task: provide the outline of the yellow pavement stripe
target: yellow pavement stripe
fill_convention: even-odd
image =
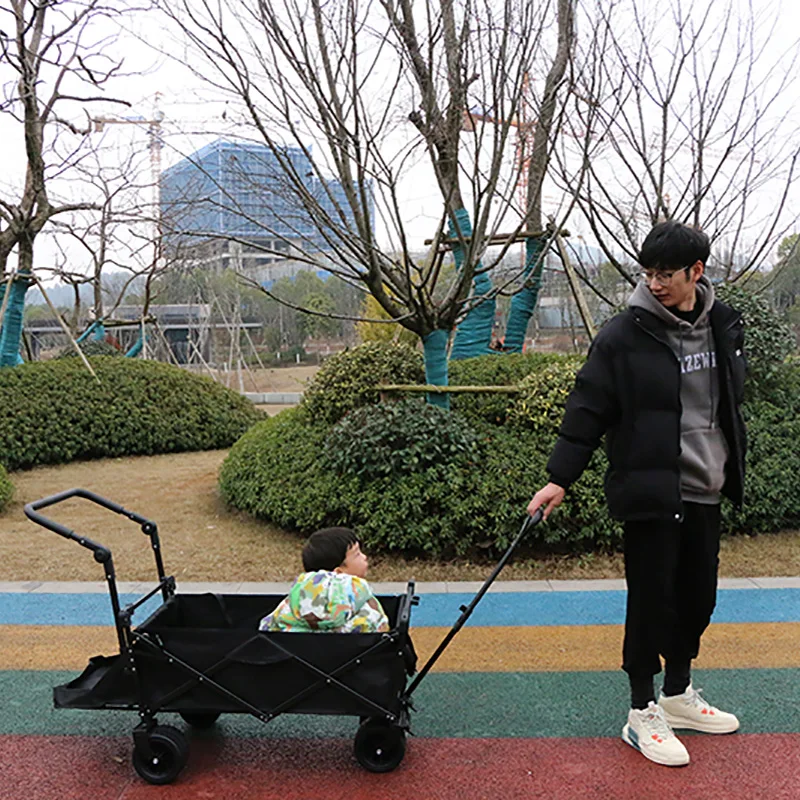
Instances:
[[[444,672],[505,672],[598,671],[619,669],[621,659],[622,626],[504,626],[500,627],[467,627],[461,630],[437,663],[435,669]],[[82,670],[92,655],[119,652],[114,629],[102,626],[44,626],[0,625],[0,669],[37,670],[71,669]],[[701,652],[695,666],[702,668],[800,668],[800,622],[786,623],[723,623],[712,625],[704,636]],[[422,665],[450,629],[435,627],[414,629],[411,634]]]
[[[602,626],[476,627],[462,629],[436,664],[436,670],[454,672],[493,672],[596,671],[611,670],[620,668],[623,633],[622,626]],[[775,668],[800,666],[800,623],[720,623],[710,627],[703,638],[700,656],[695,663],[698,668]],[[446,628],[424,628],[413,631],[414,642],[422,664],[447,632]]]
[[[1,625],[0,630],[0,669],[31,670],[51,670],[66,669],[83,670],[91,656],[100,654],[111,655],[120,651],[114,627],[101,626],[67,626]]]

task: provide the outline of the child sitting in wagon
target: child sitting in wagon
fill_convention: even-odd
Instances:
[[[303,548],[302,557],[304,572],[299,575],[288,596],[268,615],[261,620],[259,627],[260,631],[371,633],[389,631],[389,623],[386,614],[365,579],[368,567],[368,559],[362,552],[355,532],[347,528],[334,527],[320,530],[311,535]]]

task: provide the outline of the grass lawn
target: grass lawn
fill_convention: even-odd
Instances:
[[[301,537],[224,508],[217,494],[217,473],[227,451],[205,452],[111,459],[40,468],[11,474],[16,490],[14,500],[0,517],[0,580],[103,580],[102,570],[89,551],[27,521],[22,510],[24,503],[76,486],[92,490],[158,523],[167,572],[185,581],[273,581],[293,579],[300,567]],[[111,548],[119,580],[150,580],[156,574],[147,539],[134,523],[83,500],[72,500],[48,510],[49,515],[77,532]],[[800,532],[785,532],[757,537],[730,537],[722,541],[720,574],[725,577],[800,576]],[[584,555],[520,560],[505,567],[502,579],[559,579],[622,578],[621,556]],[[401,557],[371,558],[370,578],[375,581],[406,580],[483,580],[491,569],[491,563],[409,561]]]

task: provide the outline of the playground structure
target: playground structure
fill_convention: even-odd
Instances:
[[[140,305],[121,305],[116,308],[113,317],[100,320],[83,320],[83,332],[74,339],[76,347],[88,341],[104,341],[126,356],[166,362],[191,371],[204,373],[218,382],[244,392],[249,381],[258,390],[253,372],[255,368],[265,369],[253,336],[262,326],[261,322],[243,319],[240,309],[234,308],[232,313],[226,313],[218,299],[214,297],[211,303],[152,305],[145,313]],[[30,323],[24,328],[29,359],[45,358],[68,345],[71,335],[59,317]]]

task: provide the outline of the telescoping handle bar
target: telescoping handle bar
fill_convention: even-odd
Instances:
[[[532,516],[527,516],[519,532],[477,594],[467,606],[460,606],[461,615],[423,667],[418,673],[406,691],[404,697],[408,699],[455,636],[465,624],[484,595],[488,590],[508,561],[519,543],[529,530],[541,521],[543,517],[542,509],[538,509]]]
[[[86,489],[74,488],[24,505],[24,512],[31,521],[68,539],[74,541],[93,552],[95,560],[103,565],[111,603],[120,650],[130,665],[134,664],[131,646],[131,619],[135,610],[160,590],[165,603],[174,595],[175,586],[174,579],[165,577],[156,523]],[[109,548],[76,533],[64,525],[39,514],[40,509],[55,505],[71,498],[83,498],[140,524],[142,532],[148,536],[154,553],[159,581],[157,586],[135,602],[122,609],[117,587],[112,555]]]
[[[120,505],[87,490],[79,488],[73,488],[60,493],[31,502],[24,506],[24,512],[31,521],[68,539],[75,541],[84,547],[93,551],[95,560],[101,563],[106,563],[111,557],[111,553],[108,548],[76,533],[62,524],[50,519],[39,513],[39,509],[45,508],[57,504],[74,497],[86,499],[107,509],[128,518],[142,526],[143,532],[151,537],[155,534],[157,540],[157,528],[156,524],[136,513],[125,509]],[[163,569],[161,569],[159,577],[163,577]],[[159,554],[157,560],[161,560]]]
[[[174,579],[165,577],[163,562],[156,523],[88,490],[80,488],[74,488],[24,505],[24,512],[29,519],[39,525],[77,543],[93,552],[95,560],[104,565],[105,575],[109,590],[118,633],[121,641],[133,611],[161,589],[165,603],[174,592]],[[133,521],[141,526],[141,531],[149,537],[156,564],[159,582],[156,588],[128,607],[121,613],[112,556],[109,548],[75,532],[64,525],[44,516],[39,510],[75,497],[85,499]]]

